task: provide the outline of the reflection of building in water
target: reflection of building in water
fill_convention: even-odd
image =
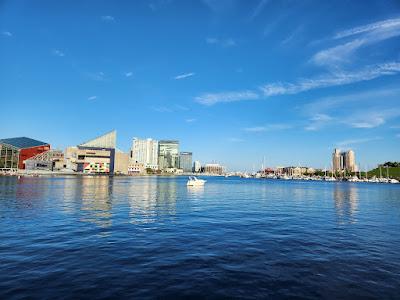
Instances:
[[[106,176],[100,176],[96,177],[83,177],[81,181],[81,210],[84,214],[82,221],[92,222],[101,227],[107,227],[111,226],[112,220],[111,221],[112,213],[111,215],[112,203],[111,199],[112,189],[112,184],[113,178]]]
[[[337,215],[342,221],[347,221],[352,223],[356,221],[354,217],[358,210],[358,202],[359,198],[358,191],[358,187],[355,185],[343,185],[337,184],[339,185],[335,185],[333,192],[333,196],[335,203],[335,207]]]
[[[133,181],[129,188],[129,192],[128,194],[130,207],[131,209],[130,213],[131,223],[145,223],[154,222],[157,216],[170,215],[174,215],[176,209],[177,187],[177,182],[173,179],[146,177]]]

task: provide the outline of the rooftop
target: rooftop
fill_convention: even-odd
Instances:
[[[14,138],[0,139],[0,144],[7,144],[20,149],[28,148],[46,145],[50,145],[48,143],[40,141],[25,137],[18,137]]]

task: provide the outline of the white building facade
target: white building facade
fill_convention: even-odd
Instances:
[[[150,138],[146,139],[133,138],[132,146],[130,155],[132,162],[138,163],[142,163],[146,168],[150,168],[154,170],[158,170],[158,141]]]

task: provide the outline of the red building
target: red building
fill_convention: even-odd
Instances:
[[[50,150],[50,144],[36,140],[25,137],[20,137],[16,138],[0,139],[0,169],[9,169],[14,168],[18,165],[18,169],[25,169],[24,161],[36,155],[44,152]]]

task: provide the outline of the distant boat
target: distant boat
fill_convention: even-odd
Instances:
[[[190,176],[188,181],[187,182],[187,186],[203,186],[205,184],[206,180],[198,179],[198,178],[194,176]]]

